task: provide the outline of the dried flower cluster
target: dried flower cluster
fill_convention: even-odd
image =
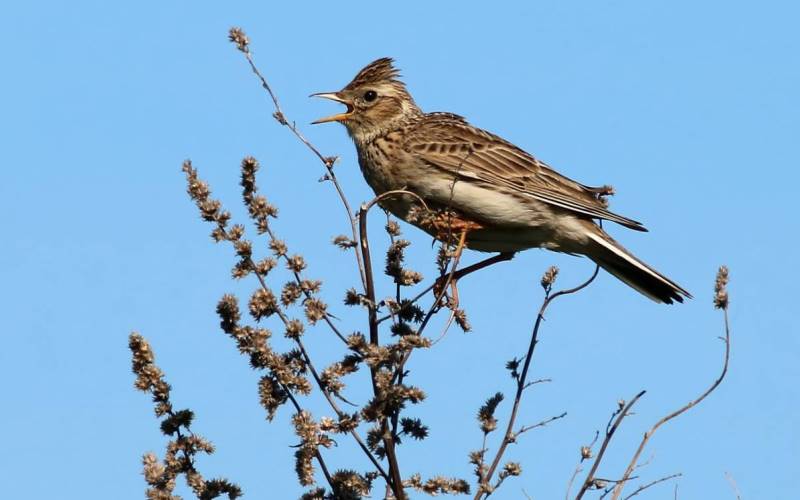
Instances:
[[[729,277],[728,267],[724,266],[721,266],[718,271],[715,282],[714,292],[714,305],[716,308],[725,310],[728,308],[729,298],[727,288]]]
[[[556,266],[550,266],[547,270],[543,275],[540,282],[542,287],[547,294],[551,291],[552,287],[556,280],[559,270]]]
[[[229,31],[229,40],[237,46],[238,50],[245,52],[249,52],[249,39],[242,29],[238,27],[232,27]]]
[[[437,476],[428,480],[423,482],[419,474],[415,474],[403,483],[406,486],[433,496],[441,494],[470,494],[470,489],[469,485],[465,480],[459,479],[448,478]]]
[[[170,399],[171,388],[164,378],[163,373],[155,363],[155,356],[148,342],[139,333],[132,333],[129,338],[129,347],[132,353],[132,369],[136,377],[135,388],[152,394],[156,415],[161,418],[161,432],[171,438],[167,444],[164,458],[161,462],[153,452],[144,454],[142,460],[144,477],[149,487],[146,491],[147,498],[151,500],[172,500],[180,498],[173,495],[178,476],[184,475],[187,484],[199,499],[210,499],[225,495],[232,499],[242,496],[242,491],[238,486],[225,479],[217,479],[205,480],[195,467],[196,456],[200,453],[213,454],[214,448],[212,444],[200,436],[192,433],[190,428],[194,415],[192,411],[187,409],[174,411]]]

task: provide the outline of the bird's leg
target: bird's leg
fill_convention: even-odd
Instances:
[[[502,253],[458,271],[459,261],[465,247],[467,236],[470,231],[483,229],[483,225],[477,222],[466,219],[451,211],[442,213],[438,213],[427,223],[435,233],[437,238],[446,245],[454,241],[455,234],[459,234],[452,260],[451,271],[438,278],[434,286],[434,294],[438,297],[442,297],[444,288],[449,285],[451,289],[451,299],[448,305],[453,310],[457,308],[459,303],[457,280],[471,273],[498,262],[509,260],[514,256],[513,252]]]
[[[443,288],[449,283],[451,290],[451,300],[447,306],[454,310],[458,307],[459,301],[457,285],[456,270],[465,245],[467,234],[470,230],[465,228],[461,231],[456,248],[453,255],[453,260],[451,268],[451,272],[443,275],[438,278],[434,286],[434,295],[438,297],[442,294]]]
[[[455,302],[458,303],[456,282],[460,279],[468,275],[497,263],[511,260],[515,256],[515,252],[503,252],[464,268],[456,270],[452,273],[451,283]],[[434,288],[434,294],[438,295],[450,277],[449,273],[438,278]]]
[[[467,275],[500,262],[511,260],[515,256],[515,252],[503,252],[483,260],[477,263],[456,271],[453,275],[453,280],[460,279]]]

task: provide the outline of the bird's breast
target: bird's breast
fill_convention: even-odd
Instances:
[[[403,164],[405,152],[398,145],[397,140],[391,133],[386,136],[378,137],[368,143],[357,146],[359,164],[366,181],[376,194],[381,194],[391,190],[403,189],[407,184],[404,173]]]

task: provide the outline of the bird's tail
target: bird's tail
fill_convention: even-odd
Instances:
[[[598,227],[593,225],[593,230],[588,232],[591,242],[588,249],[587,256],[604,269],[625,283],[649,298],[657,302],[670,304],[674,301],[683,302],[683,298],[692,298],[691,294],[671,280],[637,258]]]

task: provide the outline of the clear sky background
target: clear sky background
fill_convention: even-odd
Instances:
[[[230,281],[231,249],[213,245],[185,192],[180,162],[190,156],[219,197],[241,218],[237,167],[242,156],[255,155],[264,165],[260,186],[282,212],[274,229],[310,262],[308,276],[324,280],[324,294],[345,331],[363,328],[362,315],[341,306],[342,291],[357,281],[351,258],[328,243],[347,228],[331,185],[317,183],[323,167],[273,120],[267,98],[226,36],[228,27],[239,24],[251,35],[255,57],[281,98],[286,112],[324,152],[342,156],[336,172],[354,204],[372,197],[355,163],[354,150],[342,127],[304,125],[339,108],[306,96],[343,87],[361,66],[381,56],[395,57],[416,100],[425,109],[454,111],[522,146],[570,177],[591,185],[615,185],[614,210],[647,223],[650,234],[609,227],[613,235],[697,297],[680,306],[655,305],[604,273],[584,293],[555,302],[545,323],[531,376],[555,380],[527,394],[519,423],[531,423],[567,410],[568,417],[524,436],[507,454],[522,463],[524,475],[505,484],[495,498],[562,498],[582,445],[604,426],[618,399],[649,390],[611,448],[599,475],[618,478],[641,433],[659,417],[699,394],[719,373],[723,317],[710,304],[717,265],[730,265],[733,348],[729,378],[705,403],[660,430],[644,455],[653,459],[639,474],[644,481],[680,471],[679,498],[736,498],[724,474],[730,472],[746,500],[797,498],[800,349],[796,314],[800,111],[800,11],[795,2],[669,1],[444,3],[243,2],[6,2],[0,10],[0,210],[7,217],[0,252],[2,331],[0,370],[2,390],[0,475],[4,498],[142,498],[141,456],[146,451],[162,452],[164,443],[148,397],[133,390],[126,335],[138,329],[151,341],[178,404],[196,410],[195,431],[213,440],[219,452],[198,462],[204,474],[238,481],[249,498],[296,498],[301,490],[294,477],[288,407],[269,425],[257,400],[255,374],[219,329],[214,307],[221,294],[234,290],[244,299],[255,283]],[[411,378],[428,392],[429,400],[408,412],[430,424],[431,439],[400,448],[404,471],[472,477],[466,454],[481,444],[474,414],[486,396],[514,388],[502,364],[524,350],[541,293],[538,278],[551,263],[561,266],[560,285],[574,285],[592,272],[589,261],[534,250],[461,283],[461,297],[475,330],[467,336],[455,328],[435,348],[414,358]],[[430,239],[406,225],[411,264],[428,276],[434,276]],[[329,362],[341,353],[322,325],[307,333],[314,356]],[[328,456],[332,467],[367,468],[345,438]],[[673,485],[660,485],[645,498],[672,498]],[[377,214],[374,219],[375,246],[385,245]],[[317,417],[329,413],[322,405],[308,402]]]

